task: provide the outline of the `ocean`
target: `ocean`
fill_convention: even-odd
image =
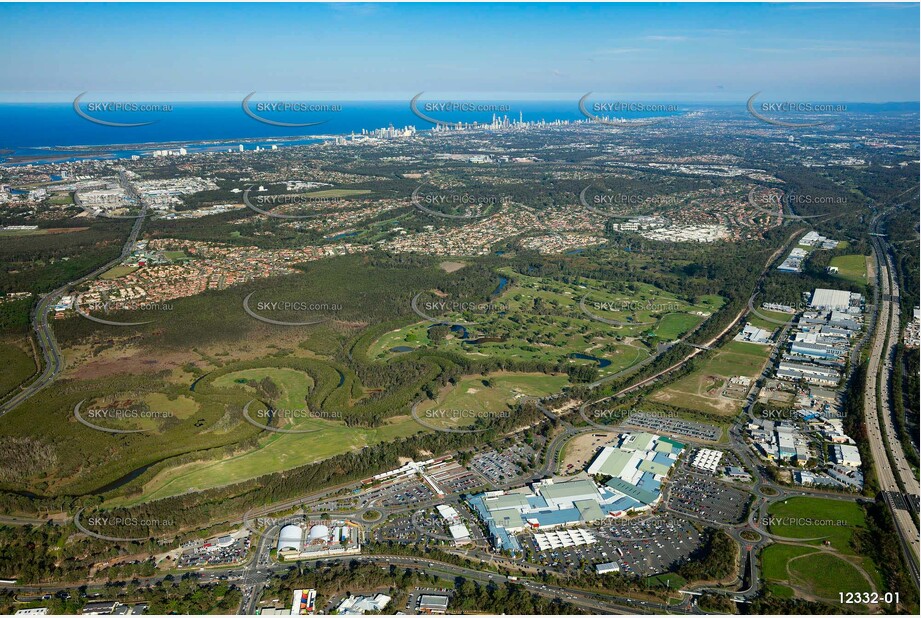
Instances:
[[[247,115],[240,102],[202,103],[185,102],[173,103],[171,111],[108,111],[90,109],[84,101],[80,109],[95,118],[114,123],[154,122],[145,126],[123,127],[104,126],[83,118],[75,112],[71,103],[0,104],[0,162],[37,162],[83,158],[118,158],[150,152],[153,144],[172,144],[174,149],[182,145],[193,151],[235,148],[234,139],[246,143],[246,148],[295,145],[315,142],[319,136],[342,135],[380,128],[414,126],[420,131],[436,126],[416,116],[410,109],[409,102],[340,102],[341,111],[259,111],[255,102],[250,102],[249,109],[261,117],[274,121],[295,123],[323,121],[313,127],[282,127],[264,123]],[[485,103],[503,110],[452,112],[426,110],[420,101],[419,108],[425,115],[451,122],[489,122],[494,114],[517,120],[520,114],[525,121],[581,120],[585,118],[579,110],[577,101],[553,101],[549,102],[505,102]],[[656,113],[640,112],[623,112],[615,116],[634,119],[682,113],[673,111]],[[115,146],[102,154],[98,151],[100,146]]]

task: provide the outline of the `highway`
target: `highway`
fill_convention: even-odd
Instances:
[[[911,512],[913,499],[918,500],[919,485],[908,464],[894,428],[891,405],[890,379],[895,346],[899,337],[899,292],[884,241],[879,237],[873,237],[873,246],[877,267],[878,284],[875,291],[877,303],[877,318],[868,360],[864,405],[865,420],[868,440],[878,481],[885,501],[892,513],[894,522],[913,580],[917,584],[919,577],[919,531]]]
[[[60,287],[48,293],[41,298],[33,310],[31,320],[37,341],[42,352],[42,371],[34,380],[11,397],[0,406],[0,417],[11,411],[51,383],[63,371],[65,363],[48,320],[49,310],[61,296],[71,289],[96,277],[122,262],[132,251],[141,229],[147,213],[148,204],[139,200],[142,206],[120,255],[90,273]],[[119,179],[126,187],[131,195],[137,196],[122,173]]]

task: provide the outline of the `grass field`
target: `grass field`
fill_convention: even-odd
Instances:
[[[790,322],[795,315],[786,313],[771,311],[766,310],[762,308],[757,308],[758,313],[751,312],[746,316],[746,321],[751,324],[758,327],[772,332],[781,326],[777,322]],[[772,322],[759,316],[758,314],[777,321]]]
[[[159,474],[144,486],[143,500],[152,500],[180,494],[193,490],[199,490],[231,484],[266,474],[295,468],[363,447],[412,435],[425,429],[410,417],[392,417],[383,425],[377,428],[348,427],[342,423],[318,419],[309,419],[321,429],[315,433],[297,434],[285,434],[275,433],[261,441],[256,449],[215,462],[197,463],[170,469]]]
[[[191,259],[185,252],[180,250],[181,251],[164,251],[163,256],[167,259],[174,262],[177,261],[189,260]]]
[[[645,578],[649,585],[654,585],[667,586],[674,590],[678,590],[687,584],[687,580],[676,573],[665,573]]]
[[[792,559],[787,565],[791,584],[827,600],[838,601],[840,592],[873,592],[873,586],[856,567],[842,558],[834,555],[829,552],[818,552]]]
[[[830,266],[836,267],[840,270],[832,276],[858,284],[867,284],[867,257],[859,254],[848,255],[838,256],[831,259]]]
[[[746,376],[752,378],[758,376],[770,353],[770,347],[742,342],[730,341],[704,362],[698,369],[650,395],[651,400],[705,413],[731,416],[737,414],[741,409],[742,399],[727,397],[722,394],[729,378],[735,376]]]
[[[542,396],[560,391],[568,382],[567,376],[554,376],[543,374],[513,374],[497,374],[486,377],[479,376],[463,378],[455,385],[446,387],[439,395],[438,401],[426,401],[418,406],[417,412],[426,422],[436,426],[460,427],[472,424],[479,418],[508,411],[508,406],[524,396]],[[445,411],[444,415],[431,414],[433,410]],[[463,411],[463,413],[452,413],[452,411]]]
[[[865,526],[865,515],[862,508],[854,502],[812,497],[795,497],[771,505],[769,512],[771,519],[770,532],[789,538],[803,539],[803,545],[781,543],[769,546],[762,553],[762,566],[765,579],[779,585],[782,593],[804,598],[818,598],[831,602],[839,602],[839,592],[862,592],[882,589],[882,578],[870,557],[855,555],[851,542],[855,530]]]
[[[100,275],[101,279],[109,280],[116,279],[135,272],[139,268],[135,267],[119,265],[108,270]]]
[[[762,573],[771,592],[783,598],[803,597],[808,598],[816,597],[829,602],[839,602],[839,592],[869,592],[875,588],[874,582],[878,579],[875,569],[866,572],[866,561],[860,566],[851,562],[845,557],[830,551],[810,547],[780,543],[769,546],[762,551]]]
[[[0,362],[4,368],[0,375],[0,396],[5,395],[16,388],[36,371],[34,359],[21,347],[9,342],[0,342]]]
[[[863,510],[854,502],[811,497],[795,497],[771,505],[769,512],[772,519],[771,532],[784,537],[806,539],[822,537],[829,540],[832,547],[844,554],[854,554],[850,544],[854,529],[865,526],[865,518]]]
[[[213,384],[215,388],[226,388],[236,386],[242,386],[255,398],[257,394],[256,389],[244,383],[248,381],[260,381],[268,377],[278,387],[280,394],[274,402],[276,408],[291,410],[300,410],[306,408],[306,398],[309,391],[314,385],[313,379],[304,372],[280,366],[237,371],[218,377]]]

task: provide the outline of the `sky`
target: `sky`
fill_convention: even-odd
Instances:
[[[423,90],[430,96],[510,99],[563,99],[593,91],[641,101],[737,102],[760,90],[771,100],[881,102],[919,100],[919,4],[903,4],[133,4],[0,4],[5,41],[0,59],[0,101],[70,101],[81,92],[146,100],[239,100],[248,93],[310,93],[311,99],[406,99]]]

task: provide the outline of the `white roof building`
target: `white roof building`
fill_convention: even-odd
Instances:
[[[391,597],[383,594],[378,594],[373,597],[365,596],[350,596],[342,600],[337,608],[336,612],[341,615],[359,615],[369,611],[381,611],[391,602]]]

